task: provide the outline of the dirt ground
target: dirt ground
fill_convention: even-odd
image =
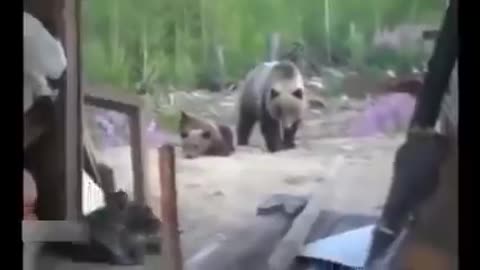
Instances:
[[[249,147],[238,147],[236,152],[230,157],[204,157],[192,160],[183,159],[178,152],[177,157],[177,184],[180,222],[184,257],[188,258],[216,235],[228,232],[245,224],[255,213],[257,205],[272,193],[283,193],[308,195],[318,190],[324,197],[322,208],[361,213],[377,213],[385,198],[390,183],[391,169],[394,152],[402,141],[402,136],[381,136],[366,138],[341,138],[345,122],[356,114],[359,109],[335,109],[332,104],[330,108],[319,111],[311,110],[299,134],[297,149],[271,154],[263,151],[264,143],[256,126]],[[103,152],[101,158],[113,166],[119,187],[130,192],[132,175],[129,160],[129,147],[115,147]],[[159,214],[160,191],[158,173],[158,158],[156,149],[150,149],[148,162],[149,178],[147,189],[151,206]],[[233,107],[230,96],[222,102],[217,100],[214,104],[221,104],[216,108],[210,110],[211,114],[206,116],[234,126],[232,115],[221,111],[218,107]],[[198,108],[193,105],[188,108]]]
[[[255,214],[257,205],[269,195],[273,193],[283,193],[308,195],[317,190],[324,196],[323,204],[318,207],[358,213],[376,213],[383,202],[389,185],[390,169],[394,151],[400,142],[400,138],[372,138],[368,139],[328,139],[311,143],[309,147],[276,154],[263,153],[256,149],[246,148],[240,149],[230,158],[213,157],[194,160],[177,159],[177,181],[180,217],[184,255],[188,257],[216,234],[223,233],[242,225]],[[150,189],[153,201],[159,201],[160,191],[156,181],[158,173],[154,169]],[[151,151],[151,163],[156,164],[156,151]]]

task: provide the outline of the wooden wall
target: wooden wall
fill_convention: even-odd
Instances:
[[[79,17],[78,0],[24,0],[24,11],[28,12],[40,20],[51,34],[61,40],[65,48],[68,62],[67,71],[57,83],[60,93],[54,105],[55,112],[53,116],[54,128],[45,133],[40,139],[24,152],[24,165],[33,175],[37,182],[39,196],[37,204],[37,213],[40,219],[48,220],[73,219],[79,217],[80,210],[81,144],[81,93],[78,79],[79,66],[78,35]]]

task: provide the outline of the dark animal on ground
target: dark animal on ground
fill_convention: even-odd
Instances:
[[[106,206],[98,209],[87,215],[86,218],[90,233],[90,240],[88,244],[59,243],[50,246],[58,254],[69,257],[75,261],[86,262],[109,263],[115,265],[136,265],[143,264],[145,255],[147,252],[147,245],[151,245],[148,239],[158,234],[160,227],[160,222],[154,215],[151,209],[147,205],[129,201],[128,196],[125,192],[121,191],[111,193],[107,193],[105,197]],[[160,242],[154,248],[159,251]]]
[[[194,116],[185,112],[181,112],[181,117],[179,126],[179,130],[182,141],[182,149],[183,155],[187,158],[196,158],[202,156],[230,156],[234,151],[234,139],[232,130],[228,127],[209,120]]]

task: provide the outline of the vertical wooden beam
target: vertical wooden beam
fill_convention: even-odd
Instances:
[[[178,224],[177,199],[176,189],[175,168],[175,156],[174,147],[170,145],[164,145],[159,150],[159,168],[161,192],[162,231],[162,238],[164,242],[164,251],[162,251],[167,270],[183,270],[183,261],[180,243]]]
[[[65,139],[64,143],[65,149],[64,155],[65,165],[65,174],[66,188],[65,192],[66,198],[66,219],[78,219],[81,215],[81,198],[82,142],[82,106],[83,100],[81,91],[80,80],[81,65],[80,58],[80,10],[80,1],[76,0],[65,0],[65,6],[63,16],[65,22],[64,41],[64,46],[66,51],[68,63],[66,73],[66,88],[63,92],[64,98],[63,108],[64,116],[64,127]]]
[[[50,117],[53,119],[53,125],[50,129],[46,130],[44,135],[37,141],[28,147],[24,152],[24,167],[32,172],[37,182],[38,191],[37,214],[40,219],[57,220],[64,219],[66,215],[66,193],[65,195],[66,178],[65,137],[65,129],[64,125],[65,109],[65,75],[63,75],[59,84],[60,95],[55,102],[54,115]],[[48,31],[56,38],[60,38],[60,40],[65,40],[63,12],[65,3],[64,0],[24,0],[24,10],[39,19]]]
[[[134,185],[134,193],[135,201],[142,202],[146,201],[145,195],[146,167],[145,169],[146,159],[146,151],[144,131],[144,116],[141,108],[137,107],[129,116],[130,121],[129,125],[130,129],[130,133],[131,155]]]

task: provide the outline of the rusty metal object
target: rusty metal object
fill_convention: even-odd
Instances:
[[[159,150],[159,172],[160,176],[161,198],[162,228],[162,237],[164,249],[162,247],[162,253],[165,259],[166,269],[171,270],[183,270],[183,259],[181,249],[179,233],[178,213],[175,171],[175,153],[173,145],[163,145]]]

